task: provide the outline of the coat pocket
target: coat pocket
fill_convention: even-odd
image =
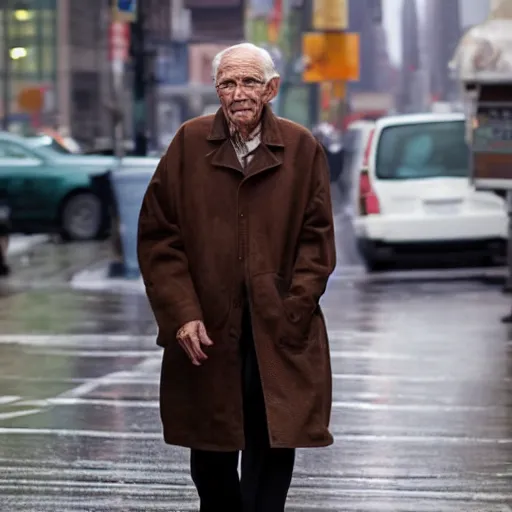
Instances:
[[[289,283],[280,275],[276,273],[265,273],[254,276],[252,282],[254,304],[257,313],[265,324],[269,333],[278,345],[301,351],[307,346],[312,315],[304,312],[296,299],[289,295]]]
[[[311,326],[313,315],[308,312],[304,312],[297,301],[292,297],[285,297],[282,302],[284,314],[281,323],[281,328],[279,333],[278,342],[282,347],[300,352],[306,349],[309,342]]]

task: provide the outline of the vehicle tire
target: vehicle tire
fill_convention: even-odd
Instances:
[[[375,273],[384,271],[388,270],[389,266],[389,261],[377,258],[376,256],[365,253],[361,254],[365,268],[368,273]]]
[[[390,265],[386,262],[381,260],[366,260],[364,261],[365,267],[368,273],[373,273],[382,272],[388,270],[389,266]]]
[[[502,266],[506,265],[506,256],[502,256],[494,252],[490,252],[485,254],[481,257],[479,262],[481,266],[486,267],[493,267]]]
[[[63,239],[67,241],[84,241],[95,240],[101,237],[103,230],[103,207],[100,198],[92,192],[83,191],[75,193],[67,198],[64,203],[61,212],[61,234]]]

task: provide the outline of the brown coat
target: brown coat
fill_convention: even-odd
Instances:
[[[166,443],[205,450],[226,451],[243,449],[244,444],[239,345],[241,325],[241,291],[244,281],[248,289],[255,343],[266,405],[271,445],[275,447],[313,447],[330,445],[333,440],[328,428],[331,409],[331,367],[325,322],[318,303],[335,265],[335,245],[327,163],[323,150],[311,134],[299,125],[277,117],[266,107],[263,116],[262,141],[244,175],[228,135],[227,125],[223,113],[193,119],[181,127],[155,172],[145,196],[139,220],[138,250],[140,267],[159,330],[157,343],[164,348],[160,395],[161,415]],[[201,367],[193,366],[175,339],[177,329],[187,321],[203,319],[214,346],[204,348],[209,358]]]

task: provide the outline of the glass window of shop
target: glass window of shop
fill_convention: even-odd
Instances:
[[[19,93],[18,86],[23,83],[54,83],[56,76],[56,40],[57,26],[55,0],[10,0],[8,9],[5,8],[5,2],[0,3],[0,27],[1,69],[5,71],[4,58],[9,57],[8,70],[8,76],[3,71],[2,76],[2,90],[7,85],[10,90],[11,101],[15,100]]]

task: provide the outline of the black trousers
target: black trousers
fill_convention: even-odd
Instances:
[[[244,426],[246,445],[242,454],[240,479],[238,471],[239,452],[213,452],[197,450],[191,450],[191,475],[200,499],[200,512],[283,512],[292,477],[295,458],[295,449],[286,449],[270,448],[265,407],[261,383],[250,323],[250,318],[247,312],[244,316],[243,334],[240,347],[242,360],[242,382],[244,406]]]

